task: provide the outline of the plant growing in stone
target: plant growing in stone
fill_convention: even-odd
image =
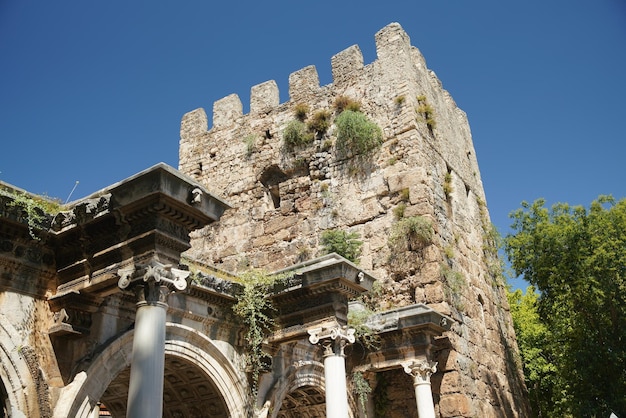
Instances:
[[[335,123],[337,127],[337,149],[344,154],[352,153],[356,155],[361,154],[368,154],[376,150],[381,146],[383,141],[382,134],[382,130],[363,113],[350,110],[345,110],[336,118]]]
[[[263,342],[276,323],[271,315],[274,310],[269,295],[274,286],[287,280],[293,274],[271,275],[264,271],[253,269],[241,274],[238,281],[243,286],[237,302],[233,307],[234,314],[240,318],[245,326],[245,342],[247,350],[246,366],[251,375],[253,395],[256,395],[258,380],[264,364],[270,356],[263,351]]]
[[[372,391],[371,387],[363,375],[363,373],[359,371],[355,371],[352,375],[352,384],[355,395],[356,394],[360,404],[365,417],[367,418],[367,412],[366,414],[367,404],[367,400],[369,395]]]
[[[15,192],[5,189],[0,188],[0,196],[4,196],[10,199],[7,206],[15,208],[22,212],[28,226],[30,237],[36,240],[41,239],[37,235],[36,231],[46,229],[48,221],[54,215],[60,212],[62,208],[61,204],[58,200],[35,196],[24,193]]]
[[[305,145],[311,143],[314,139],[314,135],[310,132],[308,130],[306,126],[302,121],[296,119],[291,121],[290,121],[284,130],[283,137],[285,144],[291,147]]]
[[[443,191],[447,199],[450,197],[453,191],[452,184],[452,174],[449,172],[447,172],[444,177]]]
[[[254,134],[250,134],[245,137],[244,137],[243,141],[246,147],[246,156],[250,157],[256,150],[256,138]]]
[[[351,262],[358,263],[361,252],[362,242],[359,240],[360,236],[357,232],[348,232],[338,229],[324,231],[321,236],[321,242],[324,254],[337,253]]]
[[[417,251],[432,243],[433,237],[433,233],[432,222],[427,218],[420,216],[413,216],[400,219],[392,227],[388,242],[392,252],[409,251]]]
[[[307,124],[308,131],[316,132],[323,135],[327,131],[330,126],[331,119],[331,115],[329,111],[325,110],[320,110],[315,113],[312,117]]]
[[[418,101],[418,106],[416,111],[423,119],[426,122],[427,126],[432,133],[436,126],[436,122],[434,118],[434,110],[432,106],[426,101],[426,98],[423,94],[417,97]]]
[[[462,297],[463,290],[467,285],[465,280],[462,274],[445,264],[441,264],[440,269],[442,278],[444,279],[444,283],[447,285],[446,290],[447,288],[446,294],[451,303],[457,310],[462,311],[465,307]]]
[[[404,202],[400,202],[393,210],[393,214],[395,219],[398,220],[403,219],[406,208],[406,204]]]
[[[349,327],[355,329],[355,336],[360,343],[366,348],[375,351],[380,349],[381,340],[379,335],[370,327],[367,324],[368,319],[375,313],[372,310],[363,306],[362,308],[349,310],[347,317]]]
[[[346,110],[350,110],[355,112],[359,112],[361,106],[359,102],[352,99],[346,96],[339,96],[334,100],[333,106],[338,114]]]
[[[309,111],[309,107],[307,104],[303,103],[297,103],[295,107],[294,112],[295,118],[303,122],[307,117]]]

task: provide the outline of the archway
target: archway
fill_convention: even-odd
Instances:
[[[36,418],[40,416],[40,411],[37,402],[36,390],[25,390],[25,388],[35,388],[36,386],[27,363],[20,354],[21,350],[21,346],[15,342],[21,341],[20,335],[11,325],[11,323],[4,315],[0,314],[0,373],[1,399],[2,416],[20,417],[19,416]]]
[[[326,418],[326,411],[325,392],[318,387],[310,386],[303,386],[289,392],[282,401],[281,407],[276,418]]]
[[[191,328],[179,324],[167,323],[165,357],[164,417],[204,416],[231,417],[245,416],[247,404],[246,379],[208,338]],[[129,331],[107,346],[92,363],[88,370],[78,374],[73,381],[65,390],[57,405],[54,416],[59,418],[69,416],[87,418],[100,399],[114,417],[124,417],[126,406],[133,337],[133,331]],[[201,415],[186,414],[193,406],[204,408]]]
[[[229,418],[227,407],[218,389],[209,377],[196,365],[186,359],[170,354],[165,357],[163,408],[163,418],[194,417]],[[113,418],[126,418],[126,411],[130,372],[130,367],[123,370],[109,385],[99,400],[103,406]]]
[[[5,418],[9,416],[8,413],[8,394],[4,385],[1,380],[0,382],[0,418]]]

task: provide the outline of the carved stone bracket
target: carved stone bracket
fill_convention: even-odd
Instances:
[[[414,385],[417,385],[421,383],[430,383],[430,378],[432,374],[436,373],[437,367],[438,362],[433,362],[426,360],[414,360],[414,361],[403,363],[404,371],[409,375],[413,376],[414,380]]]
[[[309,335],[309,342],[312,344],[316,344],[322,340],[327,340],[322,343],[324,346],[324,356],[336,355],[340,356],[344,356],[344,347],[349,343],[351,344],[355,342],[355,329],[352,328],[336,326],[337,327],[327,328],[318,327],[307,331]]]

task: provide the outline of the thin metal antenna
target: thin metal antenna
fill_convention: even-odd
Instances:
[[[76,181],[74,186],[68,196],[64,204],[67,204],[69,200],[76,188],[79,183],[79,181]]]

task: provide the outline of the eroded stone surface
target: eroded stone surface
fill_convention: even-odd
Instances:
[[[249,266],[275,270],[321,254],[320,236],[324,230],[339,229],[358,233],[364,243],[360,266],[381,280],[384,295],[378,302],[380,310],[422,302],[457,320],[435,354],[448,371],[441,385],[435,388],[440,416],[522,416],[525,409],[521,376],[512,360],[517,349],[502,281],[489,271],[494,262],[484,252],[490,221],[467,116],[460,110],[399,25],[391,24],[376,34],[377,60],[364,66],[359,47],[351,47],[332,58],[333,84],[320,86],[314,66],[292,73],[289,82],[289,101],[245,115],[232,113],[239,100],[230,96],[215,104],[213,126],[203,132],[199,109],[184,117],[181,128],[180,169],[232,203],[235,209],[226,212],[218,226],[195,233],[190,254],[231,272]],[[341,95],[360,102],[361,110],[383,130],[384,143],[373,155],[348,157],[337,151],[335,124],[309,145],[290,148],[283,141],[283,130],[294,117],[295,105],[303,103],[309,106],[308,119],[323,109],[337,117],[333,104]],[[431,220],[434,232],[432,243],[416,251],[394,253],[387,242],[401,211],[405,217],[419,215]],[[266,83],[251,90],[257,94],[267,91],[268,98],[253,98],[254,109],[272,102],[277,93]],[[425,114],[423,104],[431,106],[430,115]],[[429,116],[437,123],[434,127],[426,123]],[[493,393],[494,381],[499,383],[496,397]],[[465,362],[449,361],[453,358],[464,358]]]

